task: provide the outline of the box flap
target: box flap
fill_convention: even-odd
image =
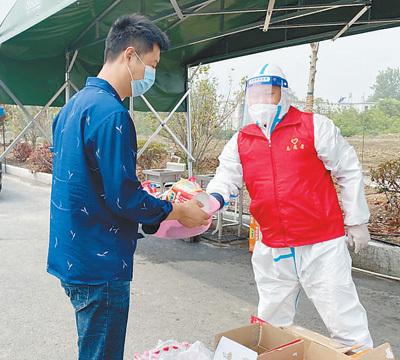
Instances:
[[[304,340],[297,340],[293,342],[279,347],[278,347],[260,355],[259,355],[258,359],[261,360],[289,360],[287,359],[296,360],[304,360]]]
[[[395,360],[395,358],[392,350],[390,345],[388,343],[384,343],[386,344],[381,345],[370,352],[356,359],[359,360]]]
[[[286,328],[289,332],[295,335],[304,339],[309,340],[335,350],[339,352],[343,353],[347,352],[353,348],[340,343],[332,339],[312,331],[298,326],[291,326]]]
[[[325,346],[313,341],[305,339],[304,342],[305,356],[305,360],[351,360],[351,358],[336,350]]]
[[[254,325],[249,325],[244,327],[233,329],[216,335],[215,340],[215,348],[216,348],[220,340],[223,336],[247,347],[252,350],[257,351],[259,341],[260,333],[260,325],[256,324],[252,324]]]
[[[260,346],[268,350],[281,346],[281,345],[290,343],[299,338],[299,337],[292,334],[281,328],[272,325],[267,323],[259,325],[261,329],[259,346]]]
[[[223,336],[222,336],[219,342],[215,353],[213,359],[216,360],[227,360],[225,359],[234,360],[244,360],[242,359],[251,360],[257,360],[257,356],[258,356],[257,352],[250,349],[244,346],[237,342]]]

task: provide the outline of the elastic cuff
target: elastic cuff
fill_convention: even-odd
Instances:
[[[160,223],[166,219],[173,210],[173,206],[172,203],[166,200],[160,200],[164,202],[164,206],[162,208],[164,212],[164,214],[161,218]]]
[[[212,195],[220,204],[220,208],[218,209],[222,209],[224,207],[225,203],[224,199],[222,195],[218,193],[212,193],[209,195]]]
[[[142,224],[142,229],[145,234],[155,234],[158,230],[160,226],[160,224],[158,224],[150,225]]]

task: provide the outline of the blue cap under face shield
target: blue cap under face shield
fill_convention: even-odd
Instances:
[[[246,82],[245,101],[244,114],[242,126],[245,126],[254,123],[258,125],[264,132],[269,139],[276,125],[283,119],[290,106],[289,97],[289,92],[288,83],[279,67],[269,65],[269,66],[264,65],[262,69],[262,73],[258,73]]]
[[[277,86],[281,87],[288,88],[288,82],[283,78],[279,76],[257,76],[259,77],[254,77],[249,79],[246,83],[246,89],[254,85],[264,85]]]

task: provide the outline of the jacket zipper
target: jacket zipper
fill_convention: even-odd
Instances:
[[[270,158],[272,166],[273,182],[275,198],[276,204],[278,211],[279,220],[282,231],[284,238],[285,242],[286,240],[286,232],[282,221],[281,210],[279,204],[276,186],[276,171],[275,164],[272,153],[272,133],[271,136],[269,140],[267,138],[268,145],[270,149]]]

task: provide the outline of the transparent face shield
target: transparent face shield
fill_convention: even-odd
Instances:
[[[280,102],[281,96],[281,87],[273,85],[256,84],[246,88],[245,102],[250,106],[257,104],[272,104],[276,105]]]
[[[242,126],[243,127],[250,124],[256,124],[261,127],[267,129],[269,134],[287,112],[290,106],[289,93],[287,81],[277,76],[260,76],[249,80],[246,85],[245,99]]]

